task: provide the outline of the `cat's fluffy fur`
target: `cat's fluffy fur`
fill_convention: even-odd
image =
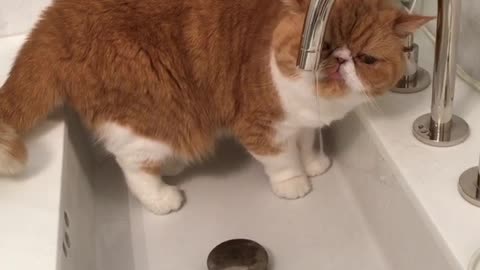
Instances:
[[[383,93],[397,82],[405,68],[401,40],[431,18],[408,15],[387,5],[384,0],[337,0],[328,28],[323,55],[322,69],[316,74],[296,70],[296,59],[308,0],[84,0],[57,0],[45,12],[19,53],[11,72],[0,93],[0,173],[17,174],[26,162],[26,151],[19,135],[28,131],[53,109],[62,104],[70,105],[117,160],[123,170],[132,193],[149,209],[159,215],[180,209],[183,199],[179,188],[167,185],[160,179],[161,175],[178,173],[188,162],[201,159],[213,151],[215,140],[220,131],[228,130],[257,159],[264,165],[275,193],[280,197],[293,199],[305,196],[312,189],[308,177],[321,174],[329,167],[331,161],[322,153],[314,153],[315,129],[342,117],[365,99]]]

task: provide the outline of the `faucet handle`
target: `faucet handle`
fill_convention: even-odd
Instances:
[[[418,65],[419,50],[419,46],[413,41],[413,34],[411,34],[407,37],[404,49],[404,56],[406,60],[407,64],[406,72],[399,82],[397,83],[396,87],[392,89],[392,92],[399,93],[414,93],[419,92],[424,90],[430,86],[431,82],[431,78],[429,73],[423,68]]]
[[[470,169],[466,171],[461,175],[460,180],[458,185],[460,193],[465,200],[474,205],[480,207],[480,161],[479,166]]]

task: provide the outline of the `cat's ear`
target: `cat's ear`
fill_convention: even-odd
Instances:
[[[394,23],[394,29],[395,33],[401,37],[405,37],[419,29],[419,28],[427,23],[432,20],[436,18],[437,17],[427,16],[415,15],[402,12],[401,12],[395,20]]]
[[[280,0],[289,7],[296,11],[305,11],[308,9],[310,2],[310,0]]]

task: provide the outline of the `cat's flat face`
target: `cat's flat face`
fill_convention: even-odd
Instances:
[[[318,95],[328,98],[341,97],[353,92],[362,92],[370,96],[381,95],[394,86],[405,72],[406,63],[403,53],[403,43],[405,37],[433,18],[407,14],[389,5],[387,0],[337,0],[333,8],[325,36],[322,52],[322,61],[316,82]],[[286,76],[296,77],[301,73],[296,67],[296,63],[305,13],[309,0],[284,0],[293,10],[280,24],[275,33],[274,40],[275,55],[280,69]]]

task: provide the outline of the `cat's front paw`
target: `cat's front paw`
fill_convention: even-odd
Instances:
[[[272,183],[272,188],[274,193],[279,197],[286,199],[292,200],[304,197],[312,191],[312,186],[310,181],[306,175],[300,175],[302,176],[295,177],[288,180],[282,181],[283,182]]]
[[[331,159],[326,155],[318,155],[317,157],[309,161],[306,161],[304,165],[305,166],[305,170],[307,174],[309,177],[313,177],[321,175],[327,172],[330,167],[331,167],[332,163]]]
[[[160,215],[165,215],[178,210],[182,207],[184,199],[183,195],[180,189],[174,186],[164,186],[154,194],[147,197],[139,198],[143,205],[149,210],[155,214]]]

